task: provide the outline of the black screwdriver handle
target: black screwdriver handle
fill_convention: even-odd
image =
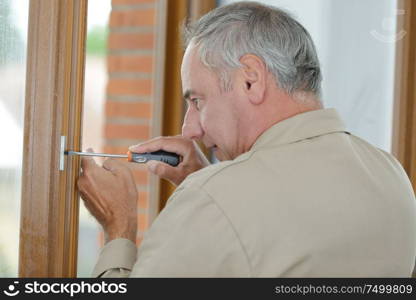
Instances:
[[[158,150],[160,151],[142,153],[130,152],[129,150],[128,155],[128,161],[133,162],[140,163],[144,163],[150,160],[155,160],[163,162],[175,167],[176,166],[178,165],[180,161],[180,157],[176,153],[166,152],[168,151]]]

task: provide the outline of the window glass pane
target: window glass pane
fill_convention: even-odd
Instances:
[[[391,148],[394,71],[395,47],[397,40],[402,38],[405,33],[400,28],[396,28],[397,15],[406,13],[397,9],[397,0],[261,0],[260,2],[285,9],[291,13],[310,33],[315,43],[321,64],[323,75],[322,97],[325,107],[333,107],[337,109],[346,123],[348,131],[365,139],[376,146],[390,152]],[[220,0],[220,5],[231,4],[235,0]]]
[[[23,129],[26,62],[26,52],[28,17],[28,0],[13,1],[9,0],[0,0],[0,139],[2,143],[0,150],[0,277],[17,277],[18,273],[19,220],[20,208],[22,157]]]
[[[106,57],[107,49],[108,23],[111,7],[111,0],[88,0],[88,17],[87,48],[86,57],[84,99],[82,143],[83,147],[89,147],[93,148],[94,152],[102,152],[103,144],[103,133],[102,135],[104,113],[105,93],[107,81]],[[101,228],[95,220],[86,209],[80,199],[79,237],[78,246],[78,263],[77,272],[78,277],[90,277],[94,266],[98,258],[99,250],[102,245],[103,239],[101,232]]]
[[[82,143],[83,150],[93,148],[95,152],[101,152],[113,154],[126,154],[129,146],[148,140],[152,134],[153,115],[152,107],[158,96],[153,94],[153,81],[156,76],[153,63],[158,59],[155,54],[164,52],[154,50],[158,47],[163,47],[162,43],[156,43],[159,33],[157,12],[164,8],[163,1],[129,1],[89,0],[88,21],[87,50]],[[138,226],[136,244],[140,245],[142,239],[158,210],[156,176],[151,180],[145,165],[124,162],[132,170],[138,192],[137,210]],[[78,276],[90,276],[98,257],[99,251],[104,242],[101,228],[85,208],[81,201],[80,213],[78,268]],[[95,157],[96,162],[100,165],[103,161]]]

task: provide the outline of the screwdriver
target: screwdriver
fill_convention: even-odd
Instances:
[[[87,152],[69,151],[65,151],[64,154],[67,155],[93,156],[105,157],[118,158],[127,158],[128,162],[145,163],[150,160],[155,160],[163,162],[168,164],[172,166],[177,166],[180,160],[178,154],[169,152],[166,151],[161,150],[153,152],[139,153],[128,151],[127,155],[112,154],[100,153]]]

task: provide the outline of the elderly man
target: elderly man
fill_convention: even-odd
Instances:
[[[130,148],[138,153],[162,149],[179,154],[183,159],[176,168],[154,160],[148,163],[149,170],[177,185],[176,190],[145,236],[140,247],[136,250],[136,190],[130,171],[116,160],[107,160],[101,168],[91,159],[82,159],[83,174],[77,183],[86,206],[105,229],[107,240],[94,271],[94,276],[205,277],[375,277],[409,276],[413,269],[416,252],[416,210],[414,193],[403,169],[393,157],[347,132],[336,111],[332,109],[323,109],[320,99],[321,74],[318,59],[311,37],[299,23],[279,9],[250,2],[244,2],[218,8],[203,17],[187,32],[185,53],[181,71],[184,96],[188,105],[181,136],[157,138]],[[202,141],[222,162],[210,166],[194,141]]]

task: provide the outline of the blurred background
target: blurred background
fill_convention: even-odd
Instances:
[[[107,40],[109,32],[109,20],[111,9],[111,0],[89,0],[88,9],[86,58],[85,63],[85,77],[84,98],[82,144],[85,150],[90,147],[96,152],[102,152],[104,144],[104,112],[106,96],[106,85],[108,80],[107,63]],[[95,220],[84,207],[84,205],[80,205],[79,220],[78,263],[78,277],[89,277],[93,268],[101,246],[103,243],[103,237],[99,226]]]
[[[23,137],[24,103],[26,67],[26,55],[29,0],[12,1],[8,0],[0,0],[0,138],[1,142],[0,153],[0,277],[13,277],[17,276],[19,238],[19,219],[21,187],[21,169]]]
[[[161,134],[168,135],[180,133],[180,125],[184,112],[180,88],[179,69],[181,53],[178,25],[185,18],[194,19],[214,7],[236,2],[232,0],[209,1],[191,0],[88,0],[88,18],[82,141],[83,150],[91,147],[96,152],[120,153],[124,154],[129,146]],[[285,9],[298,19],[310,33],[316,45],[323,72],[323,101],[326,107],[335,107],[346,121],[348,130],[386,151],[392,152],[396,44],[407,35],[397,23],[397,18],[407,12],[397,9],[397,0],[262,0],[261,2]],[[0,0],[0,138],[2,145],[0,149],[0,277],[16,277],[18,268],[19,220],[26,61],[27,35],[29,0]],[[136,240],[139,245],[145,232],[173,189],[167,182],[159,184],[158,180],[149,175],[143,166],[132,166],[140,196],[137,203],[139,233]],[[78,258],[78,277],[89,277],[103,243],[103,236],[100,228],[84,207],[80,204]]]

